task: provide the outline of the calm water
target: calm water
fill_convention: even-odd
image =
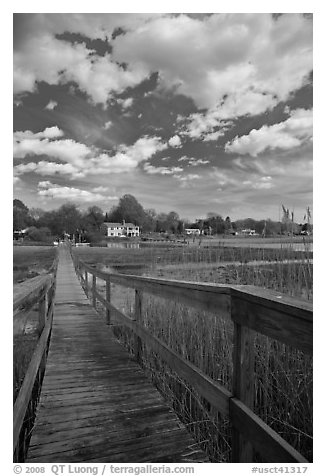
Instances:
[[[312,252],[313,250],[313,243],[297,243],[275,242],[250,241],[250,242],[242,241],[244,242],[236,241],[222,240],[218,243],[221,246],[258,248],[285,249],[291,249],[295,251]],[[170,248],[171,244],[168,243],[159,245],[147,243],[113,242],[109,242],[106,246],[107,248],[124,249],[133,249],[157,247],[164,248]],[[217,244],[213,244],[205,241],[201,243],[201,247],[219,246]],[[197,247],[199,246],[196,242],[195,245],[191,244],[185,245],[186,247],[191,246]]]

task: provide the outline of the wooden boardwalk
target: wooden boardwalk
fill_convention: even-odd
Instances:
[[[37,462],[113,462],[117,463],[158,462],[209,462],[206,456],[201,450],[152,384],[138,364],[116,340],[110,329],[92,307],[84,293],[76,276],[68,250],[62,246],[59,250],[59,260],[52,335],[38,410],[26,461],[30,463]]]

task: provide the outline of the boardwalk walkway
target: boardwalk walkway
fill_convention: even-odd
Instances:
[[[52,334],[47,363],[37,415],[26,462],[113,462],[117,463],[132,462],[209,462],[206,457],[151,383],[137,363],[115,339],[110,329],[91,306],[82,289],[76,276],[68,250],[62,246],[59,250],[59,262]]]

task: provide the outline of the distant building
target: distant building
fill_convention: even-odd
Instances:
[[[104,222],[102,226],[103,231],[105,232],[106,236],[111,237],[136,237],[140,235],[140,232],[139,227],[131,223],[118,223]]]
[[[201,233],[200,229],[196,228],[186,228],[185,231],[186,234],[189,235],[200,235]]]
[[[241,229],[241,234],[248,236],[252,236],[257,235],[256,231],[253,229],[243,229],[242,231]]]

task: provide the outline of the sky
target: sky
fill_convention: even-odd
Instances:
[[[133,194],[145,209],[153,208],[158,212],[176,211],[182,218],[193,220],[213,211],[233,220],[247,217],[279,220],[282,204],[294,212],[295,221],[302,223],[306,207],[313,205],[312,149],[312,42],[313,26],[312,15],[295,13],[283,14],[151,13],[84,13],[23,13],[14,15],[13,43],[14,133],[14,198],[19,198],[29,207],[38,207],[49,210],[68,202],[74,202],[83,209],[96,205],[108,212],[124,194]]]

